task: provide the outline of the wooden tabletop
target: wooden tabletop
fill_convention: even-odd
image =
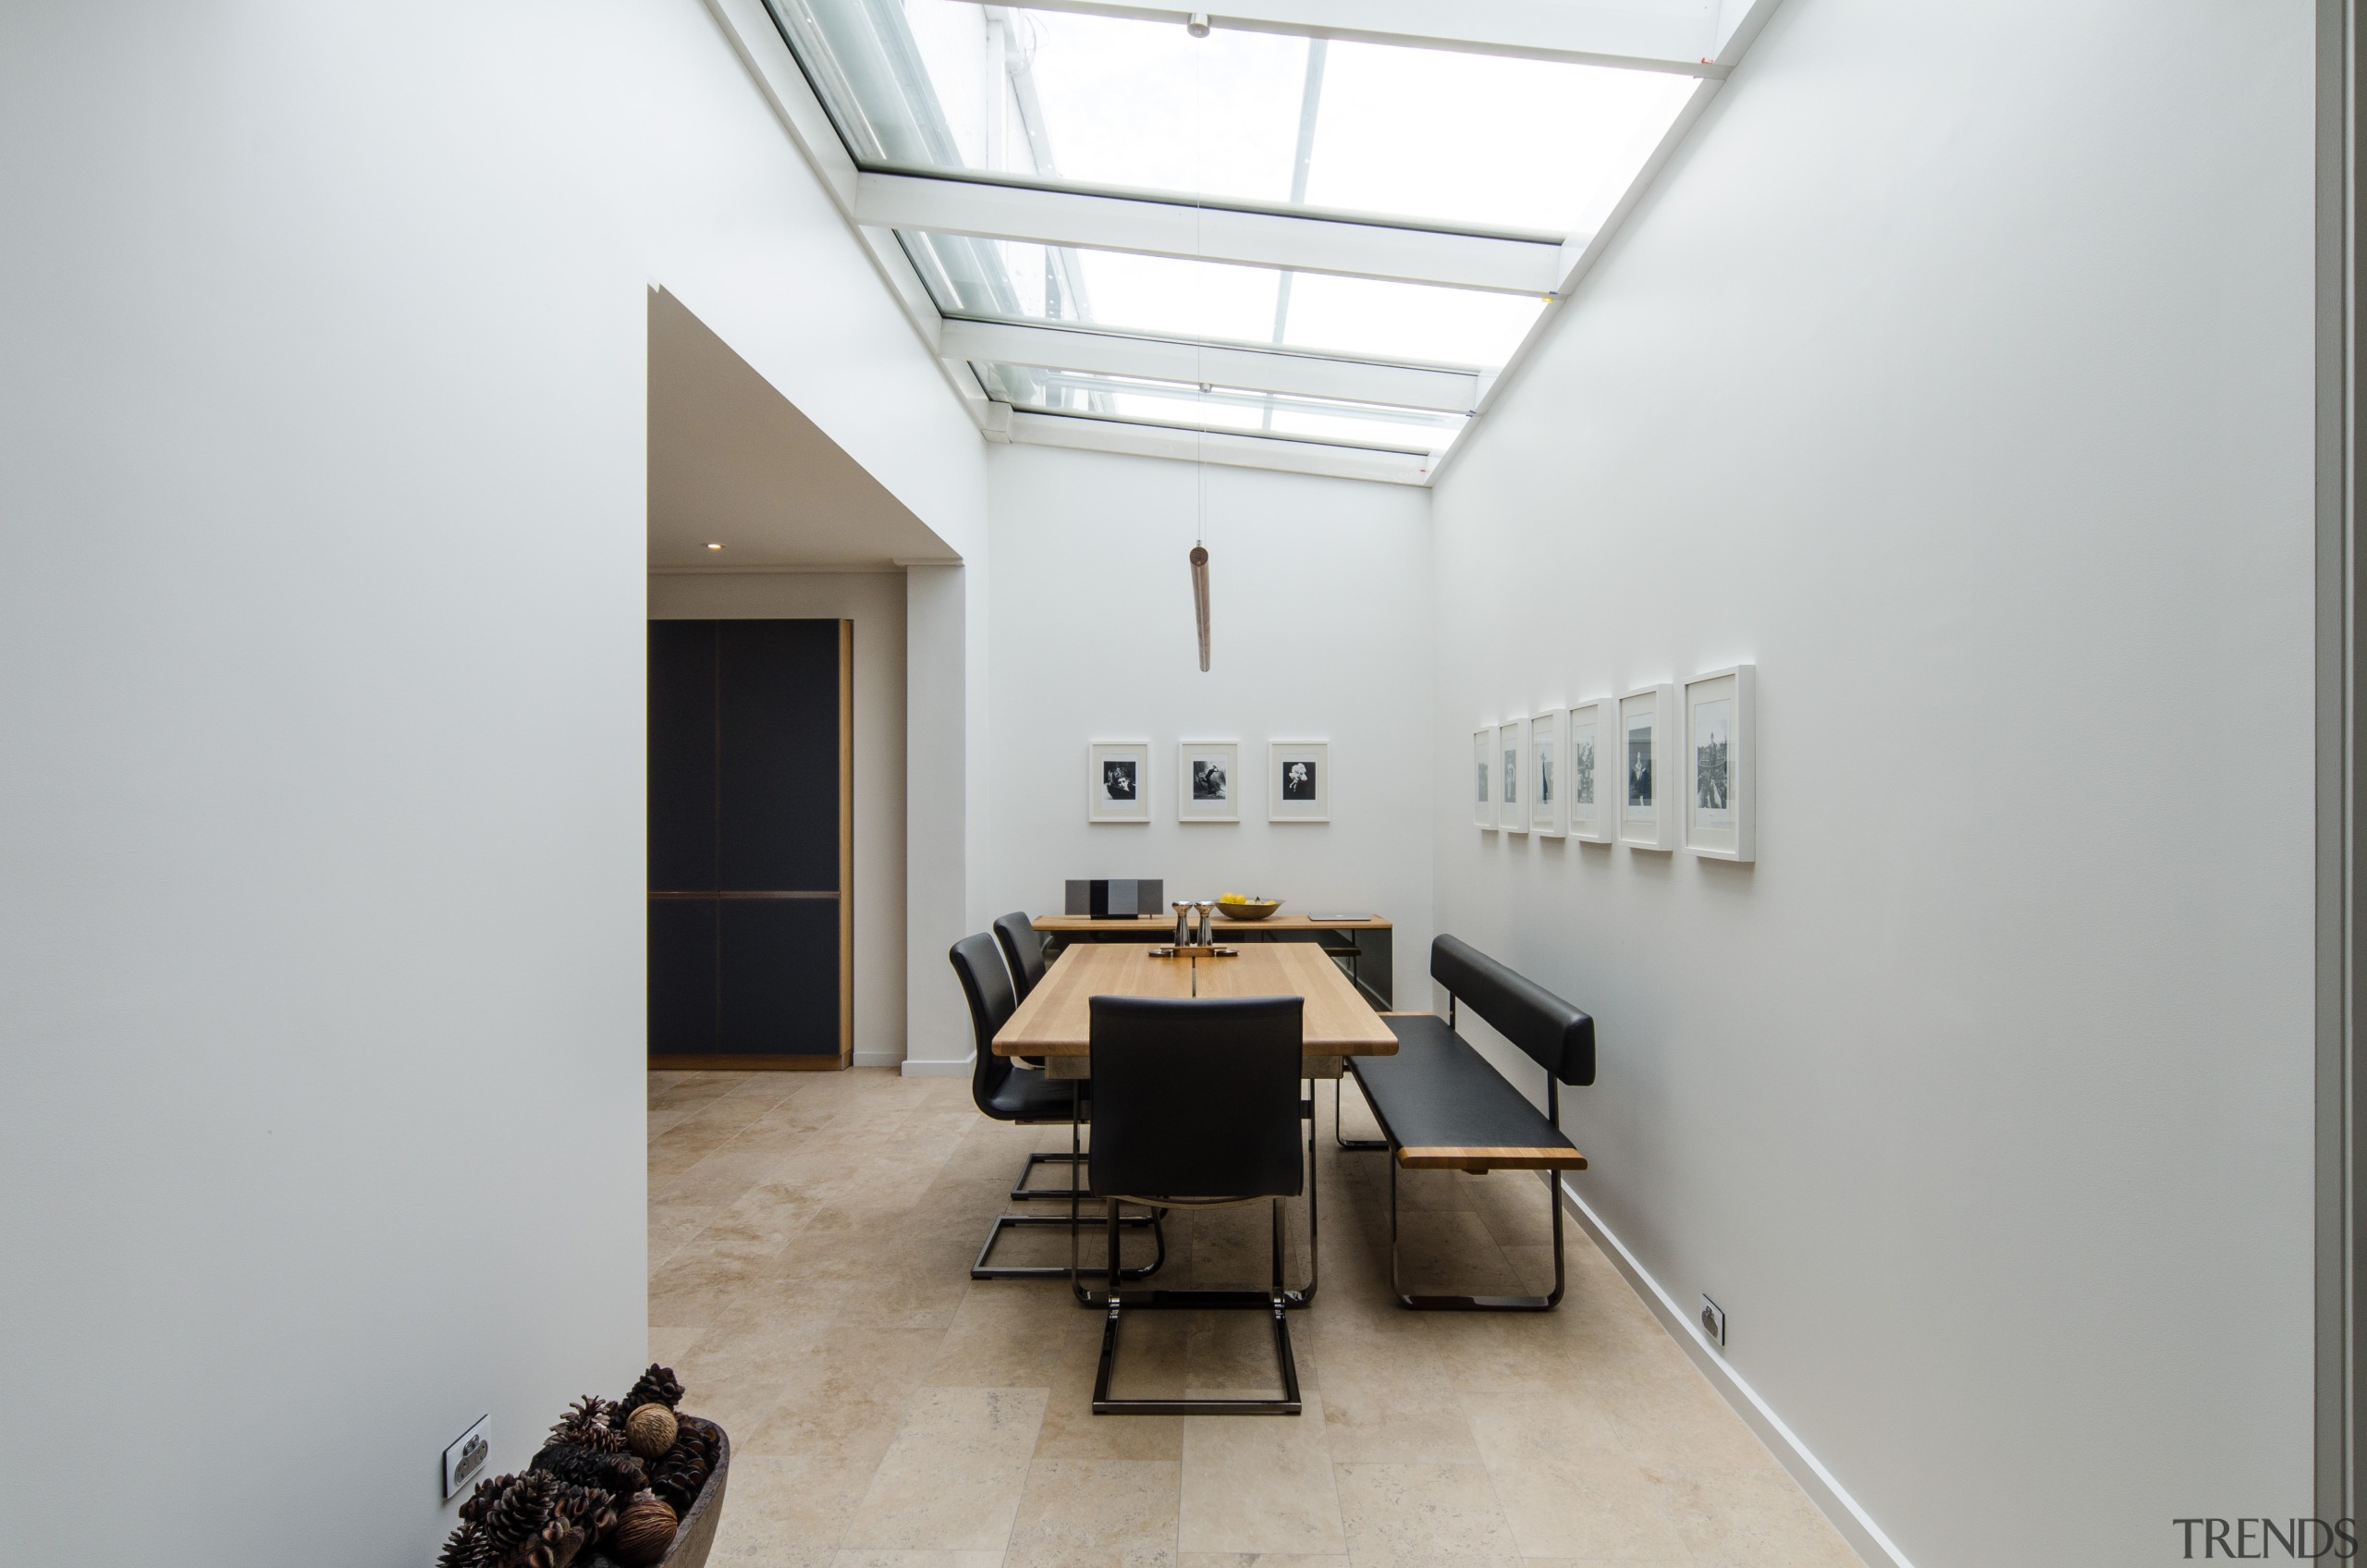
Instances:
[[[1304,943],[1247,944],[1237,956],[1196,960],[1151,958],[1149,945],[1099,943],[1072,946],[1047,971],[1045,976],[995,1036],[992,1048],[1000,1056],[1084,1057],[1090,1052],[1090,998],[1100,995],[1189,998],[1298,995],[1305,998],[1303,1023],[1304,1053],[1310,1057],[1395,1054],[1397,1038],[1319,947]]]
[[[1219,916],[1210,922],[1220,942],[1233,935],[1261,930],[1314,930],[1392,928],[1392,921],[1375,916],[1363,918],[1317,918],[1305,914],[1275,914],[1255,922],[1228,921]],[[1075,932],[1150,932],[1163,938],[1171,934],[1174,915],[1167,914],[1131,917],[1038,916],[1031,920],[1033,930],[1045,933]]]

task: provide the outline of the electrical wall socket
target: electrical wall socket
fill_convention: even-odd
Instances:
[[[1704,1293],[1700,1299],[1699,1317],[1704,1332],[1714,1343],[1723,1348],[1726,1345],[1727,1334],[1726,1313],[1711,1298]]]
[[[443,1456],[444,1497],[448,1500],[468,1490],[485,1470],[490,1454],[490,1419],[488,1415],[479,1418],[471,1427],[447,1448]]]

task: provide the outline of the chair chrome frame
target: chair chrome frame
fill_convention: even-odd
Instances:
[[[1316,1162],[1317,1140],[1311,1079],[1307,1094],[1301,1103],[1301,1114],[1307,1126],[1306,1196],[1309,1218],[1308,1276],[1303,1289],[1282,1288],[1279,1251],[1273,1281],[1286,1310],[1300,1310],[1310,1305],[1319,1285],[1319,1211]],[[1128,1296],[1123,1305],[1150,1309],[1236,1308],[1263,1301],[1267,1292],[1191,1290],[1158,1291]],[[1077,1238],[1084,1221],[1078,1201],[1090,1194],[1076,1188],[1071,1194],[1072,1257],[1070,1268],[1052,1272],[1068,1274],[1078,1305],[1093,1310],[1109,1306],[1113,1286],[1098,1294],[1082,1284]],[[1159,1262],[1146,1268],[1126,1270],[1122,1279],[1142,1279],[1164,1262],[1164,1237],[1160,1228]],[[1073,1158],[1084,1161],[1078,1121],[1072,1120]],[[1165,1208],[1151,1206],[1154,1224]],[[1124,1219],[1126,1225],[1140,1225],[1142,1216]]]
[[[1269,1291],[1159,1291],[1131,1300],[1114,1288],[1109,1292],[1091,1411],[1095,1415],[1302,1415],[1303,1403],[1289,1332],[1283,1278],[1284,1238],[1282,1198],[1269,1199],[1271,1218],[1271,1272]],[[1117,1399],[1110,1394],[1122,1307],[1169,1308],[1258,1306],[1269,1310],[1282,1392],[1280,1398]],[[1121,1207],[1128,1200],[1114,1196],[1109,1199],[1108,1235],[1109,1272],[1114,1278],[1120,1274]]]
[[[1070,1163],[1073,1167],[1071,1187],[1024,1194],[1014,1191],[1012,1196],[1065,1197],[1071,1203],[1068,1216],[1005,1213],[997,1217],[969,1272],[972,1280],[1047,1279],[1076,1279],[1076,1235],[1084,1220],[1078,1199],[1087,1195],[1076,1187],[1073,1170],[1086,1158],[1081,1148],[1081,1096],[1077,1085],[1072,1084],[1072,1151],[1049,1155],[1032,1154],[1021,1178],[1039,1161]],[[1067,1227],[1072,1234],[1071,1265],[1024,1266],[990,1264],[989,1257],[1007,1230]],[[1120,1223],[1134,1228],[1149,1227],[1156,1240],[1157,1255],[1149,1263],[1121,1269],[1112,1282],[1147,1278],[1164,1266],[1166,1256],[1161,1210],[1124,1219]]]

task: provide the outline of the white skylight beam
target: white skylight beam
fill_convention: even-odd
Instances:
[[[1073,371],[1238,387],[1280,394],[1465,414],[1476,407],[1481,391],[1479,372],[1385,364],[1343,358],[1280,352],[1075,329],[950,318],[944,323],[938,351],[948,361],[1000,361]]]
[[[1716,18],[1711,7],[1680,0],[1652,7],[1592,6],[1553,0],[1234,0],[1224,10],[1206,12],[1210,30],[1277,33],[1426,49],[1566,62],[1698,77],[1723,78],[1732,67],[1716,59]],[[1171,24],[1182,29],[1198,6],[1113,3],[1110,0],[1029,0],[1025,8]]]
[[[1563,273],[1561,244],[1273,213],[1255,213],[956,178],[866,172],[860,176],[854,200],[855,221],[865,226],[1076,247],[1542,297],[1556,288]]]

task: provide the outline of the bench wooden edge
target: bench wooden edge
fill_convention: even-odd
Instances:
[[[1588,1159],[1576,1150],[1530,1146],[1492,1146],[1489,1147],[1418,1145],[1396,1149],[1398,1163],[1404,1169],[1451,1169],[1475,1171],[1498,1169],[1534,1170],[1588,1170]]]

